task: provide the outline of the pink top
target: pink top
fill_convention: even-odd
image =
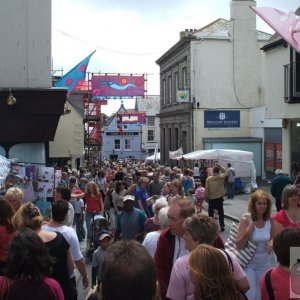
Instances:
[[[7,230],[6,226],[2,225],[0,225],[0,261],[6,261],[8,254],[8,245],[10,241],[14,236],[16,234],[15,232],[11,233],[7,232]]]
[[[282,268],[277,267],[272,270],[271,275],[271,283],[275,299],[299,299],[299,295],[296,290],[293,298],[293,291],[291,287],[290,289],[290,285],[292,282],[297,285],[295,286],[300,286],[299,278],[296,278],[296,281],[291,281],[291,274],[288,272],[282,269]],[[261,280],[261,299],[264,300],[270,300],[265,283],[265,275],[264,275]]]
[[[189,272],[189,262],[190,254],[181,257],[177,259],[172,269],[169,286],[167,293],[167,297],[173,300],[183,300],[181,299],[190,300],[194,300],[194,285],[191,279]],[[238,262],[235,256],[227,250],[227,253],[230,257],[232,261],[233,269],[234,270],[233,275],[234,280],[237,281],[241,279],[246,277],[245,273]],[[227,261],[226,255],[222,250],[218,250],[224,255]]]
[[[282,209],[273,216],[274,221],[275,220],[283,226],[283,227],[288,228],[299,228],[300,224],[296,224],[291,222],[285,210],[283,209]]]

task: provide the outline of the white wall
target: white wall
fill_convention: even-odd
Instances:
[[[14,87],[23,88],[46,88],[51,87],[51,0],[15,0],[11,1],[5,0],[1,0],[0,5],[0,34],[1,38],[0,65],[0,84],[2,88],[10,88]]]

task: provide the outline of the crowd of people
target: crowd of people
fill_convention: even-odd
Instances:
[[[236,173],[230,163],[225,167],[215,162],[210,174],[204,165],[196,170],[144,165],[140,163],[107,161],[100,168],[71,170],[65,165],[51,205],[51,220],[44,220],[39,208],[30,202],[22,203],[22,191],[12,186],[0,200],[0,299],[30,299],[30,293],[37,293],[35,299],[77,299],[75,268],[80,273],[83,287],[97,287],[96,292],[88,298],[109,300],[133,299],[189,299],[218,299],[233,300],[237,299],[264,300],[271,299],[265,275],[270,268],[268,256],[274,249],[279,265],[269,274],[276,300],[288,299],[290,286],[289,247],[300,247],[300,214],[298,186],[287,184],[282,191],[282,209],[271,217],[272,200],[270,195],[261,189],[251,194],[248,205],[248,212],[241,217],[236,243],[237,249],[243,249],[249,240],[258,245],[250,263],[243,270],[234,254],[226,250],[220,232],[225,231],[223,202],[226,188],[230,200],[234,197],[233,181]],[[91,249],[92,273],[87,275],[84,254],[88,254]],[[86,241],[86,253],[81,252],[80,241]],[[286,295],[286,298],[278,298],[277,295]],[[214,219],[217,210],[218,220]]]

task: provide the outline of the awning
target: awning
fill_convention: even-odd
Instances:
[[[8,105],[7,100],[9,93],[9,89],[1,90],[0,93],[0,143],[40,142],[53,141],[59,120],[60,116],[64,113],[64,105],[66,101],[66,97],[67,89],[58,88],[51,88],[47,89],[12,89],[12,93],[17,101],[15,105]]]

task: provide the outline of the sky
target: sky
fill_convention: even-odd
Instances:
[[[147,78],[146,90],[148,95],[159,95],[159,67],[155,61],[160,57],[179,40],[179,32],[188,29],[199,29],[219,18],[230,19],[230,0],[139,0],[52,0],[52,68],[57,76],[66,73],[93,51],[96,50],[89,63],[87,71],[91,73],[110,73],[133,74],[137,75],[146,74]],[[266,6],[273,7],[286,12],[295,11],[300,5],[299,0],[256,0],[256,7]],[[102,106],[102,112],[109,115],[119,109],[121,100],[109,100],[107,106]],[[263,21],[257,16],[257,29],[270,33],[274,31]],[[134,108],[134,100],[124,100],[124,108]]]

